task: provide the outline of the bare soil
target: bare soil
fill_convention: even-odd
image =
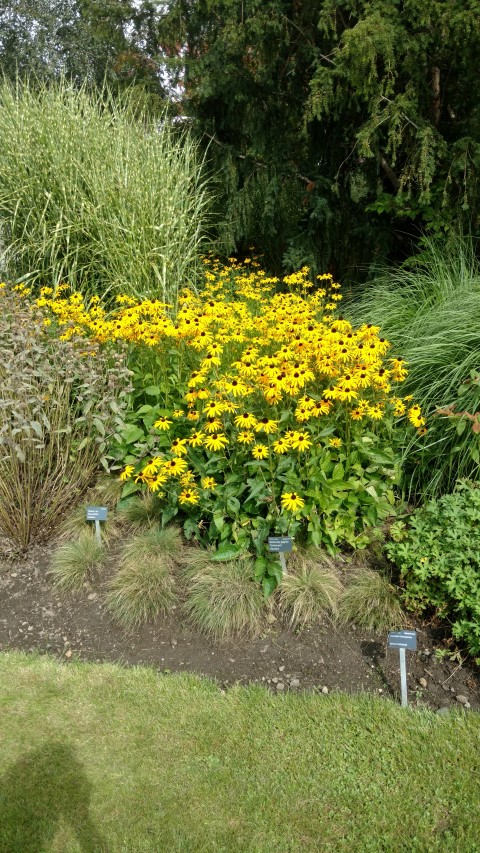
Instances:
[[[149,665],[161,671],[189,671],[212,678],[224,689],[236,683],[258,683],[276,692],[309,690],[319,692],[344,691],[351,693],[366,692],[399,699],[399,654],[386,648],[386,636],[372,634],[353,626],[338,628],[328,622],[297,634],[275,619],[258,639],[216,643],[187,625],[180,607],[167,618],[161,618],[132,632],[127,632],[115,625],[104,607],[102,583],[86,588],[83,594],[73,599],[60,594],[54,589],[48,573],[50,548],[35,548],[20,560],[0,562],[0,649],[47,653],[63,660],[110,661],[126,665]],[[407,652],[409,704],[437,709],[469,703],[471,709],[480,710],[480,671],[474,664],[438,658],[436,650],[444,649],[444,633],[440,627],[413,618],[409,627],[417,630],[418,648],[416,653]]]

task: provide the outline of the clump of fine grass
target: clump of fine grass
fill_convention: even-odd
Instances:
[[[338,603],[338,617],[341,624],[353,623],[370,631],[382,632],[401,627],[405,624],[405,615],[397,591],[385,575],[368,567],[362,566],[355,570]]]
[[[119,511],[119,517],[127,523],[131,527],[135,529],[149,526],[160,523],[162,510],[159,500],[154,494],[147,493],[140,495],[136,495],[129,500]]]
[[[86,582],[90,582],[93,578],[95,571],[100,569],[104,558],[104,546],[97,541],[95,536],[91,531],[85,530],[79,534],[75,541],[65,543],[59,546],[52,556],[50,572],[53,577],[54,585],[60,590],[66,592],[79,592]]]
[[[227,639],[241,635],[253,637],[259,633],[263,621],[264,607],[263,595],[260,585],[253,579],[253,561],[248,554],[233,561],[209,562],[198,566],[197,572],[191,576],[187,600],[185,604],[191,623],[204,632],[219,640]]]
[[[182,536],[179,529],[173,526],[164,529],[152,528],[137,535],[125,545],[121,557],[121,568],[110,582],[106,600],[107,606],[115,619],[127,629],[154,619],[159,615],[168,613],[178,600],[176,585],[175,571],[182,546]]]
[[[325,554],[319,551],[316,557],[311,553],[293,555],[288,564],[288,573],[284,575],[279,590],[279,604],[282,612],[294,628],[303,629],[321,620],[328,614],[336,615],[338,602],[342,589],[342,585],[333,564]]]
[[[353,320],[369,321],[379,325],[392,345],[392,354],[402,356],[407,363],[409,372],[404,385],[404,393],[414,395],[427,417],[428,432],[424,438],[406,441],[404,452],[405,483],[408,494],[429,497],[452,491],[458,478],[479,479],[480,465],[472,424],[465,415],[463,425],[457,416],[447,414],[452,405],[457,413],[466,412],[473,414],[480,410],[480,270],[471,241],[453,236],[448,243],[429,240],[423,253],[397,269],[381,270],[373,282],[348,309]]]

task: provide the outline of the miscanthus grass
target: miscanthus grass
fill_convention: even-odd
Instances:
[[[64,80],[49,86],[12,85],[5,81],[0,86],[0,213],[7,275],[28,277],[29,281],[55,286],[66,280],[74,290],[101,295],[118,292],[155,297],[176,305],[178,284],[194,283],[197,258],[203,238],[208,197],[197,147],[189,134],[173,125],[166,114],[157,122],[136,114],[130,95],[112,97],[108,90],[95,94],[84,88],[77,89]]]

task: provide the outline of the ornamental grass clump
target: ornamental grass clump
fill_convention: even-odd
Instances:
[[[310,279],[307,267],[280,280],[267,275],[255,260],[247,259],[243,266],[231,259],[227,267],[205,258],[205,283],[200,295],[187,288],[181,291],[177,313],[158,300],[137,301],[126,295],[118,296],[116,310],[109,311],[97,301],[92,305],[64,291],[53,297],[43,291],[36,303],[49,312],[59,335],[78,334],[104,344],[120,340],[128,343],[136,379],[128,426],[111,452],[125,485],[123,499],[146,490],[153,496],[161,512],[162,525],[178,516],[187,537],[218,548],[224,556],[250,552],[262,558],[254,570],[267,595],[280,579],[274,565],[265,553],[267,536],[276,533],[290,535],[334,554],[342,542],[358,548],[369,542],[369,530],[392,513],[400,471],[398,450],[407,431],[425,432],[425,422],[419,406],[400,391],[408,370],[401,356],[390,357],[390,343],[373,324],[352,325],[339,314],[340,286],[329,274]]]
[[[182,536],[178,529],[172,527],[164,529],[153,528],[137,535],[125,545],[120,560],[120,569],[110,582],[106,600],[107,607],[116,621],[128,629],[152,620],[161,614],[167,614],[178,601],[176,574],[176,570],[182,546]]]
[[[405,471],[405,491],[413,497],[430,497],[453,491],[458,478],[478,479],[480,474],[480,376],[480,272],[473,245],[464,239],[450,237],[449,243],[429,241],[420,257],[413,258],[408,265],[384,271],[349,309],[352,314],[380,325],[391,342],[395,352],[402,354],[408,363],[408,374],[405,385],[407,393],[412,393],[428,416],[429,428],[427,436],[406,435],[403,451]]]
[[[45,541],[96,478],[102,460],[106,464],[105,454],[108,440],[114,432],[122,427],[130,374],[126,366],[124,347],[103,348],[95,341],[76,336],[61,339],[51,334],[50,321],[37,306],[34,311],[27,303],[28,290],[22,286],[12,288],[0,285],[0,381],[2,389],[0,400],[0,531],[20,550],[35,542]]]
[[[405,625],[406,619],[402,606],[399,592],[382,572],[362,566],[352,572],[347,585],[338,602],[338,617],[341,624],[353,623],[370,631],[383,632],[401,628]]]
[[[288,559],[288,572],[283,576],[279,589],[279,606],[292,627],[300,630],[311,626],[329,616],[336,616],[339,598],[343,588],[336,569],[332,561],[324,554],[319,551],[316,555],[313,549],[310,553],[296,554]]]
[[[8,275],[29,277],[29,281],[55,286],[67,280],[74,289],[91,295],[124,292],[155,297],[176,305],[178,283],[194,282],[199,251],[203,238],[208,201],[198,149],[191,136],[171,123],[166,114],[159,122],[137,113],[130,94],[112,96],[107,89],[96,93],[63,80],[52,85],[12,85],[5,81],[0,87],[0,214]]]
[[[211,561],[199,567],[196,573],[190,577],[185,610],[188,614],[191,624],[218,640],[224,640],[239,636],[255,637],[259,633],[262,627],[265,607],[261,587],[255,582],[253,560],[247,553],[235,560],[219,561]]]
[[[93,531],[85,530],[79,534],[76,540],[62,544],[57,548],[52,557],[50,572],[55,586],[62,592],[73,593],[81,591],[85,584],[93,580],[95,573],[101,569],[105,556],[103,544],[98,542]]]

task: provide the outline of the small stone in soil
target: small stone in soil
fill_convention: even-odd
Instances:
[[[322,694],[328,694],[329,690],[330,689],[326,686],[323,686],[322,689]]]
[[[300,680],[297,678],[292,678],[290,682],[290,687],[293,688],[297,688],[300,684]]]
[[[285,684],[282,682],[278,682],[276,685],[277,692],[278,691],[283,691],[285,688]]]
[[[281,665],[283,666],[279,666],[278,669],[279,672],[283,672],[285,669],[285,665]]]
[[[260,651],[261,654],[265,654],[270,646],[266,645]]]
[[[423,688],[425,689],[427,687],[427,683],[426,679],[422,677],[422,678],[419,679],[419,685]]]
[[[468,701],[468,698],[465,696],[461,694],[460,694],[455,697],[457,702],[458,702],[463,705],[467,705]]]
[[[274,677],[271,679],[272,683],[277,684],[277,682],[280,680],[276,677]]]

